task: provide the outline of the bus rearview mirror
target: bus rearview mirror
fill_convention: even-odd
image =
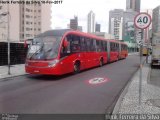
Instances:
[[[67,47],[69,43],[68,42],[67,40],[64,40],[63,45],[65,47]]]
[[[24,48],[28,47],[27,46],[27,40],[25,40],[24,43]]]

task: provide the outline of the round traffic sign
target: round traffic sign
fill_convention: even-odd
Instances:
[[[135,26],[140,29],[146,29],[148,26],[149,28],[149,26],[151,23],[151,16],[147,13],[139,13],[139,14],[135,16],[134,21]]]

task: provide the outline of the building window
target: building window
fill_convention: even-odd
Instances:
[[[30,34],[26,34],[26,37],[30,37],[31,35]]]
[[[25,23],[28,25],[31,23],[27,22]]]
[[[28,15],[26,15],[26,18],[30,18],[30,16]]]
[[[26,11],[29,12],[30,12],[30,9],[26,8]]]
[[[26,31],[30,31],[30,28],[26,28]]]

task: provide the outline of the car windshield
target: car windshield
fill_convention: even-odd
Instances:
[[[43,37],[39,37],[34,39],[33,40],[28,51],[27,57],[28,59],[41,60],[46,60],[56,58],[58,54],[58,50],[60,43],[60,41],[61,37],[47,36]]]

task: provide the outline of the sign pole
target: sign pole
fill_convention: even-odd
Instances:
[[[143,39],[144,29],[148,28],[151,23],[151,16],[147,13],[140,13],[136,15],[134,19],[134,23],[137,28],[140,29],[141,29],[141,43],[143,43]],[[142,91],[142,71],[143,63],[142,56],[143,48],[143,44],[141,44],[140,47],[140,66],[139,81],[139,105],[141,105]]]
[[[142,89],[142,69],[143,65],[142,56],[143,45],[144,44],[140,45],[140,71],[139,76],[140,74],[139,79],[140,77],[139,82],[139,105],[141,105],[141,101]],[[141,30],[141,39],[143,42],[143,34],[144,30],[142,28]]]

